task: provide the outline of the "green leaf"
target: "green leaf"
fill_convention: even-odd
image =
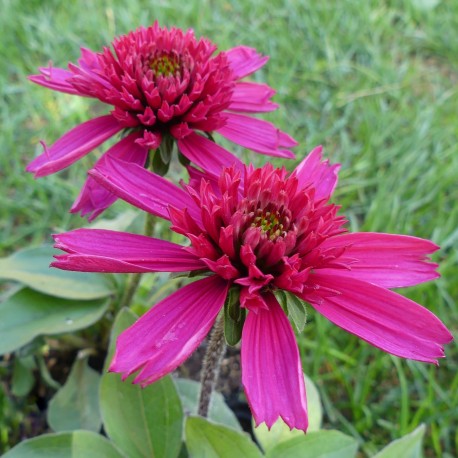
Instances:
[[[104,365],[104,372],[108,371],[108,368],[115,351],[116,340],[120,333],[126,329],[134,323],[138,318],[138,316],[128,308],[123,307],[118,313],[114,321],[111,331],[110,336],[110,340]]]
[[[287,441],[295,437],[304,437],[303,431],[295,429],[291,430],[287,424],[280,418],[273,424],[270,432],[264,422],[256,428],[253,420],[253,427],[254,433],[263,450],[267,452],[281,442]],[[306,388],[309,425],[308,427],[307,434],[320,429],[322,421],[323,412],[319,393],[314,383],[304,374]]]
[[[422,443],[425,431],[425,425],[422,424],[409,434],[406,435],[399,439],[392,442],[373,457],[376,458],[396,458],[400,457],[405,458],[422,458]]]
[[[299,333],[301,333],[305,326],[307,318],[306,303],[295,295],[291,293],[286,291],[282,291],[285,297],[286,301],[286,307],[288,311],[288,315],[293,321]]]
[[[72,432],[42,435],[22,442],[1,457],[4,458],[84,458],[96,457],[99,458],[125,458],[112,443],[102,436],[88,431],[76,431]]]
[[[107,309],[109,300],[105,299],[100,299],[88,301],[77,301],[48,296],[32,290],[27,287],[10,296],[7,300],[0,304],[0,354],[9,353],[32,341],[38,335],[51,335],[72,332],[89,326],[98,321]]]
[[[246,310],[240,307],[239,296],[239,288],[231,288],[224,305],[224,332],[226,341],[228,345],[234,346],[241,340],[243,326],[246,314]]]
[[[262,457],[260,450],[246,433],[242,433],[221,425],[216,425],[201,417],[188,417],[185,429],[186,445],[190,456],[194,457],[217,458],[232,458],[236,457],[245,458],[258,458]]]
[[[213,390],[209,408],[209,419],[213,421],[235,429],[241,431],[242,429],[235,415],[225,402],[223,396]],[[198,410],[198,403],[200,391],[200,383],[192,380],[176,378],[174,382],[176,386],[182,402],[185,414],[192,415],[196,415]]]
[[[105,276],[98,274],[66,271],[49,267],[54,255],[60,252],[49,246],[41,246],[43,247],[29,248],[17,252],[8,257],[0,259],[0,279],[17,281],[37,291],[53,296],[71,299],[89,300],[106,297],[112,294],[112,290]]]
[[[100,379],[100,375],[87,365],[88,356],[83,354],[83,357],[78,356],[64,385],[54,396],[50,401],[47,413],[47,420],[49,425],[55,432],[72,431],[82,429],[97,432],[100,430],[101,424],[98,395]]]
[[[100,388],[100,404],[104,428],[108,435],[129,458],[143,457],[154,458],[178,457],[181,447],[183,420],[183,413],[180,399],[171,377],[167,376],[145,388],[132,384],[130,380],[122,381],[120,374],[107,373],[102,376]],[[117,337],[121,332],[135,321],[135,315],[128,309],[122,309],[116,318],[111,335],[107,362],[111,360],[114,350]]]
[[[33,356],[28,356],[24,357],[20,357],[16,356],[14,362],[12,380],[12,386],[11,390],[13,395],[20,397],[26,396],[30,391],[34,385],[35,379],[33,372],[36,366]]]
[[[158,458],[177,457],[180,450],[182,433],[183,415],[180,399],[170,376],[167,376],[145,388],[132,384],[130,380],[122,381],[120,374],[109,373],[102,376],[100,391],[100,403],[104,428],[108,435],[129,458],[143,457],[147,458],[154,457]]]
[[[323,430],[300,435],[284,442],[278,444],[269,450],[266,454],[266,458],[295,458],[299,457],[304,458],[355,458],[357,453],[358,445],[357,441],[353,438],[345,435],[339,431],[329,430]]]

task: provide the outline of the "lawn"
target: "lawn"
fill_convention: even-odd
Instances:
[[[270,56],[269,62],[254,78],[275,87],[280,108],[266,117],[301,142],[295,149],[297,161],[272,161],[291,170],[315,145],[322,144],[327,157],[342,164],[339,184],[332,200],[341,206],[351,231],[373,231],[414,235],[432,240],[442,247],[433,256],[442,278],[401,292],[427,307],[440,317],[456,337],[458,330],[458,153],[457,149],[458,125],[458,3],[435,0],[375,1],[358,2],[350,0],[322,2],[293,0],[175,1],[107,0],[96,2],[81,0],[70,2],[33,0],[26,2],[2,0],[0,53],[2,57],[0,122],[2,153],[0,157],[0,256],[6,256],[19,249],[51,242],[50,234],[87,225],[87,221],[67,212],[94,158],[90,155],[66,171],[37,180],[23,170],[28,162],[41,151],[40,139],[50,144],[73,126],[106,109],[91,100],[53,92],[30,83],[26,77],[51,60],[58,68],[78,59],[81,46],[98,51],[115,36],[158,20],[161,25],[193,28],[198,36],[208,36],[222,51],[242,43]],[[311,312],[304,332],[298,338],[305,373],[317,384],[323,403],[325,427],[337,429],[359,440],[361,456],[371,456],[387,443],[410,432],[423,422],[427,425],[423,451],[427,457],[458,455],[458,351],[456,343],[449,344],[439,367],[399,359],[386,354],[353,337]],[[32,432],[28,418],[38,411],[34,398],[13,397],[8,387],[12,368],[6,358],[0,361],[1,382],[0,397],[0,448],[7,449]],[[262,165],[266,158],[231,147],[243,159]],[[148,278],[142,282],[137,308],[141,308],[150,296]],[[129,207],[119,202],[103,216],[111,219]],[[165,235],[167,225],[157,225],[156,235]],[[0,291],[6,293],[13,285],[5,282]],[[154,288],[164,287],[163,282],[150,281]]]

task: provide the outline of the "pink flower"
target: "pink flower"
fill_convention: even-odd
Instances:
[[[148,385],[176,368],[194,351],[207,334],[224,304],[230,287],[239,290],[241,307],[248,311],[243,327],[241,340],[242,380],[256,423],[265,422],[270,427],[279,416],[292,428],[307,430],[306,396],[300,358],[292,327],[276,296],[282,290],[305,301],[335,324],[385,351],[398,356],[431,363],[444,356],[443,345],[452,340],[451,334],[436,316],[418,304],[387,289],[413,285],[437,278],[436,265],[428,261],[427,255],[437,250],[437,246],[429,241],[413,237],[380,233],[344,233],[344,217],[336,215],[339,207],[328,202],[337,182],[338,165],[331,165],[321,159],[321,148],[317,148],[290,174],[269,164],[255,170],[251,165],[242,173],[236,168],[225,168],[218,181],[201,179],[198,188],[184,185],[182,189],[136,165],[109,158],[91,172],[93,178],[119,197],[144,210],[171,221],[173,230],[188,237],[191,244],[187,247],[139,235],[99,230],[78,230],[55,236],[56,246],[68,253],[58,256],[53,265],[61,269],[102,272],[207,271],[209,276],[189,284],[160,302],[120,335],[110,371],[123,373],[123,379],[137,372],[134,383]]]
[[[112,41],[113,50],[107,47],[98,53],[82,48],[78,65],[70,63],[67,70],[50,66],[39,69],[41,74],[29,77],[33,82],[60,92],[95,98],[114,107],[110,113],[82,123],[65,134],[28,165],[27,170],[39,177],[49,175],[69,166],[121,131],[131,133],[108,150],[106,154],[144,166],[149,151],[159,148],[167,136],[177,142],[179,150],[185,157],[205,170],[218,175],[222,166],[232,165],[237,159],[230,153],[207,138],[215,131],[237,144],[263,154],[288,158],[295,157],[287,148],[297,145],[296,141],[269,122],[253,118],[251,114],[275,110],[279,106],[270,100],[276,91],[264,84],[240,81],[264,65],[269,59],[258,54],[255,49],[241,46],[213,55],[217,47],[207,39],[196,39],[192,30],[184,31],[174,28],[160,28],[157,22],[152,26],[135,30]],[[114,202],[115,196],[107,192],[89,177],[71,210],[94,218]]]

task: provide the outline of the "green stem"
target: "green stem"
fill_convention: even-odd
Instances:
[[[198,408],[198,416],[207,417],[212,393],[215,387],[221,364],[226,348],[224,333],[224,315],[220,314],[212,331],[208,344],[208,347],[204,359],[201,378],[201,389]]]

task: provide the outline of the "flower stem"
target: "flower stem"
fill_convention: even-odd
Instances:
[[[201,378],[201,389],[198,410],[198,415],[205,417],[207,417],[208,413],[211,396],[216,384],[221,364],[226,348],[224,333],[224,315],[220,314],[212,331],[204,359]]]
[[[134,296],[138,288],[143,273],[135,273],[131,274],[128,280],[127,286],[120,302],[120,308],[125,307],[129,307]],[[152,236],[154,231],[154,227],[155,219],[154,215],[147,213],[146,216],[144,230],[144,234],[148,236]]]

